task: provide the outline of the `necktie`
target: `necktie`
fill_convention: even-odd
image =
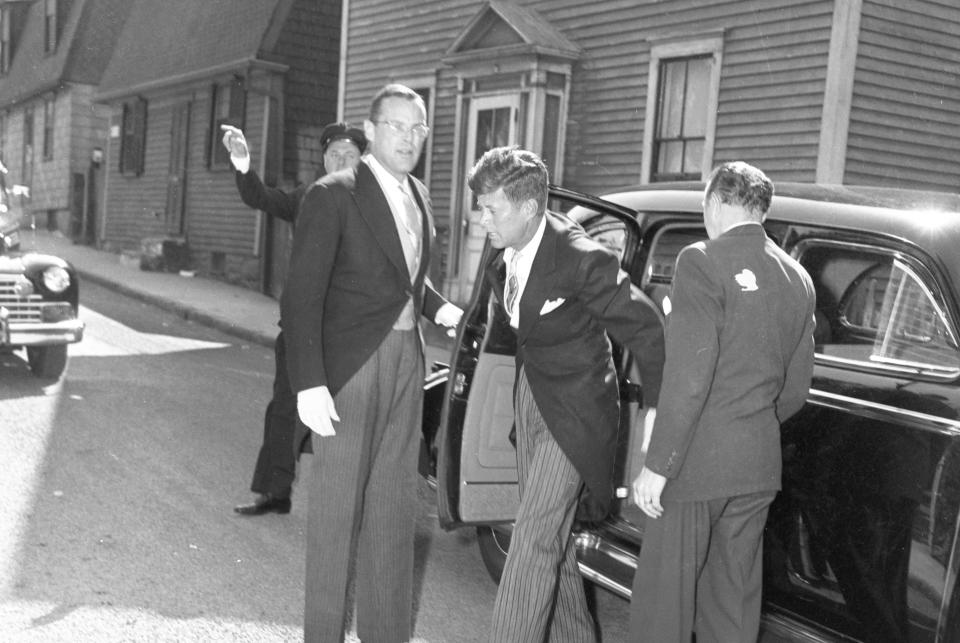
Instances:
[[[407,259],[408,267],[412,281],[415,277],[419,264],[420,254],[421,224],[420,213],[405,185],[401,184],[401,190],[403,194],[403,224],[409,239],[410,250]]]
[[[507,285],[506,290],[506,308],[508,315],[512,316],[519,288],[517,274],[517,265],[519,258],[519,252],[514,252],[509,264]]]

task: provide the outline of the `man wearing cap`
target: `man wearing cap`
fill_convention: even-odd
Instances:
[[[252,503],[235,506],[234,511],[242,515],[254,516],[272,512],[283,514],[290,512],[291,489],[295,474],[296,456],[311,444],[305,439],[310,432],[304,427],[297,431],[296,397],[292,391],[287,375],[284,339],[281,330],[275,341],[275,375],[272,398],[265,412],[263,442],[256,462],[251,489],[257,496]],[[297,216],[300,201],[309,184],[303,184],[288,192],[264,185],[257,173],[250,169],[249,149],[242,131],[230,125],[221,125],[224,131],[223,144],[230,153],[231,161],[236,170],[235,177],[240,196],[244,203],[271,216],[293,223]],[[325,174],[354,168],[359,162],[366,145],[366,138],[362,130],[350,127],[345,121],[326,125],[320,136]]]

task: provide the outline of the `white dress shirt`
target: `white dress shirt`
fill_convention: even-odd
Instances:
[[[518,284],[518,290],[514,300],[513,310],[507,310],[510,317],[510,324],[514,329],[519,328],[519,316],[520,308],[519,303],[522,298],[536,254],[544,234],[546,217],[544,214],[532,239],[518,251],[508,246],[504,251],[504,260],[507,266],[508,273],[505,280],[505,289],[510,277],[510,265],[516,254],[516,276]],[[504,302],[506,302],[507,293],[504,292]]]

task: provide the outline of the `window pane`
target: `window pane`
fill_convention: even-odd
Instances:
[[[686,91],[684,102],[684,108],[683,137],[698,137],[705,136],[707,119],[708,99],[710,84],[711,58],[699,58],[688,61],[688,69]]]
[[[681,136],[685,71],[686,65],[685,60],[664,62],[661,68],[661,82],[660,116],[659,138],[676,138]]]
[[[960,367],[956,340],[943,314],[939,309],[928,290],[914,273],[902,262],[894,260],[886,287],[872,359],[881,362],[925,367],[930,366],[954,369]]]
[[[954,331],[940,305],[924,281],[904,262],[890,254],[830,246],[806,250],[801,261],[813,278],[817,296],[817,324],[815,339],[817,353],[828,357],[880,367],[906,368],[955,373],[960,367],[960,352]]]
[[[658,160],[659,174],[678,174],[682,172],[683,152],[683,143],[678,141],[673,142],[664,142],[660,144],[660,156]]]
[[[685,146],[683,164],[683,172],[686,174],[696,174],[698,178],[701,173],[701,169],[703,162],[704,140],[688,140]]]
[[[652,168],[651,180],[700,179],[707,134],[708,102],[713,56],[701,56],[665,61],[659,66],[661,71],[656,129],[657,133],[654,145],[656,166]]]
[[[477,113],[476,152],[477,160],[486,151],[495,147],[505,146],[509,144],[510,117],[511,109],[507,107],[487,110],[482,110]]]

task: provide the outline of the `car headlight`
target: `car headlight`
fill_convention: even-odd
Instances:
[[[69,287],[70,283],[70,276],[67,270],[62,267],[56,266],[51,266],[43,271],[42,277],[44,285],[51,293],[61,293]]]

